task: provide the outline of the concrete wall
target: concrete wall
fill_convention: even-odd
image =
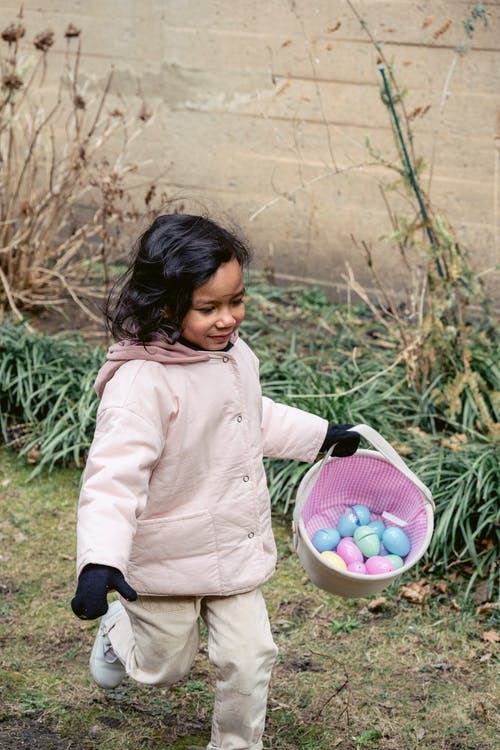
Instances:
[[[256,265],[274,267],[277,280],[311,280],[335,291],[342,287],[346,260],[365,284],[371,284],[361,249],[362,242],[371,246],[380,275],[397,287],[408,282],[397,248],[380,238],[392,229],[380,186],[394,183],[395,173],[376,161],[366,142],[389,162],[398,160],[388,111],[381,98],[381,77],[377,67],[378,52],[359,18],[393,65],[400,88],[407,90],[406,110],[413,115],[414,148],[426,163],[422,180],[435,210],[446,215],[492,289],[495,285],[492,269],[498,261],[498,236],[500,152],[500,2],[482,2],[487,17],[472,17],[479,4],[460,0],[352,0],[157,0],[24,0],[24,17],[29,36],[50,27],[56,32],[55,54],[63,60],[65,27],[71,22],[83,30],[80,72],[91,88],[103,89],[111,64],[115,69],[113,86],[131,109],[138,106],[138,90],[153,116],[142,139],[135,143],[135,159],[151,161],[141,167],[144,178],[160,175],[167,192],[198,198],[216,214],[227,212],[236,219],[256,248]],[[394,210],[414,219],[414,202],[390,192]],[[13,0],[0,0],[2,28],[14,19],[19,7]],[[469,36],[463,24],[469,19],[475,28]]]

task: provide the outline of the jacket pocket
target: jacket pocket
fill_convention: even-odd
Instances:
[[[205,510],[201,512],[166,518],[139,520],[132,546],[129,562],[129,576],[131,584],[141,593],[161,595],[205,595],[220,591],[220,576],[218,560],[215,527],[211,514]]]

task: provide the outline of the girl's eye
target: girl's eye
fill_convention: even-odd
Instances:
[[[234,306],[238,306],[244,303],[244,298],[239,298],[237,299],[232,301],[232,305]]]
[[[213,312],[214,308],[212,307],[208,307],[206,308],[199,308],[198,311],[199,312],[203,314],[207,315]]]

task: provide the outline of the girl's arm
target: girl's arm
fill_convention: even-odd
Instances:
[[[84,472],[79,504],[77,532],[77,575],[87,564],[97,564],[111,566],[126,575],[129,552],[136,527],[136,519],[146,504],[151,473],[163,449],[164,439],[156,425],[134,410],[119,406],[102,409],[99,414],[96,431]]]
[[[262,400],[263,405],[262,424],[263,450],[264,456],[294,459],[309,462],[313,462],[317,456],[327,435],[328,423],[326,419],[294,407],[276,402],[264,396]]]

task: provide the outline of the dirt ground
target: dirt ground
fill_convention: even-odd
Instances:
[[[0,725],[0,749],[5,750],[70,750],[83,750],[83,746],[78,744],[73,741],[64,740],[48,728],[36,721],[25,722],[11,721],[6,721]]]

